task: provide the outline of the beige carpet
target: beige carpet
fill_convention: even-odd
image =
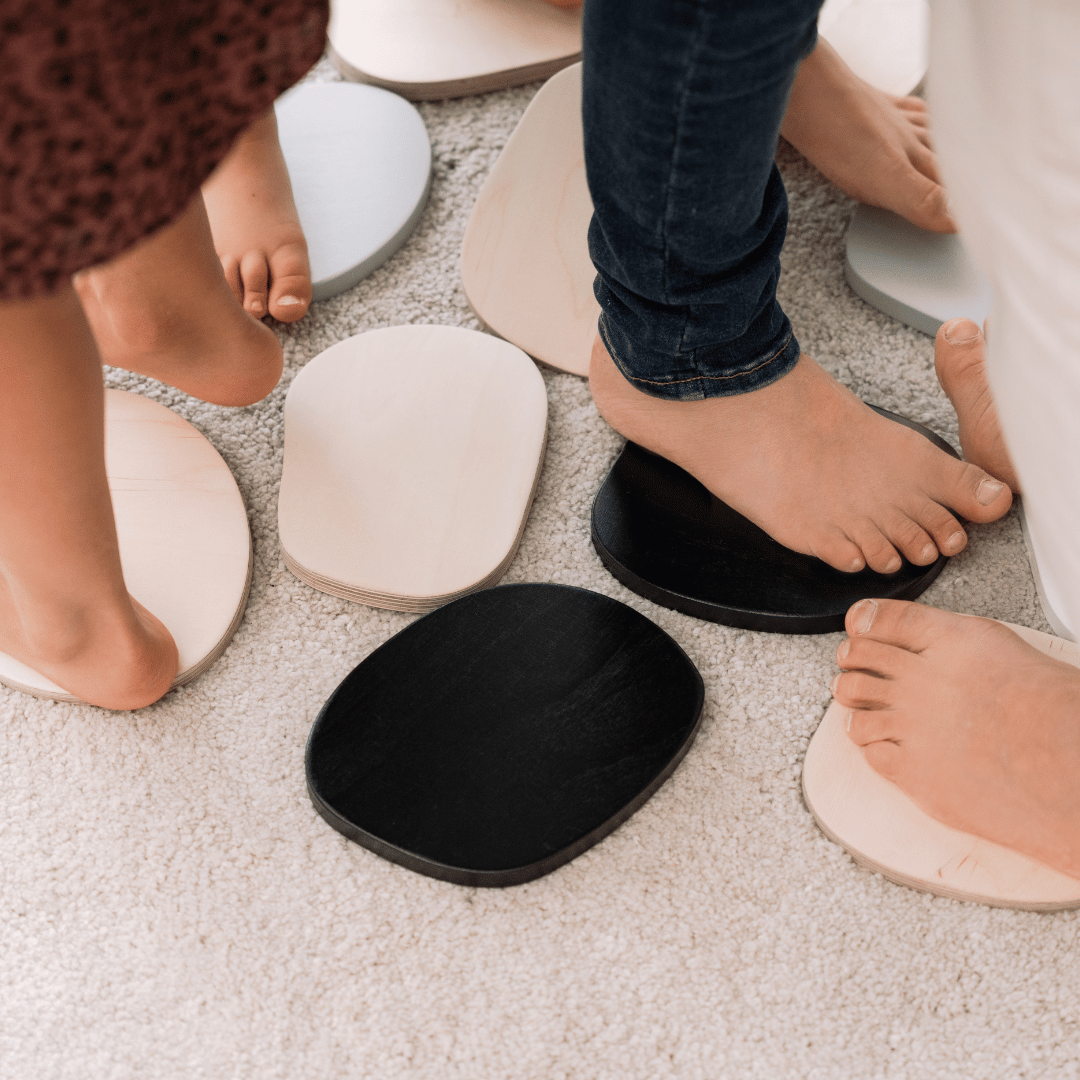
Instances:
[[[589,543],[589,505],[620,445],[595,412],[583,380],[548,371],[550,449],[524,542],[505,580],[566,582],[612,595],[646,613],[683,645],[706,679],[706,712],[699,739],[667,785],[619,831],[570,865],[523,888],[475,891],[418,877],[351,844],[316,817],[304,790],[303,751],[308,729],[325,698],[354,665],[411,620],[309,590],[285,570],[276,543],[276,491],[281,468],[283,398],[293,375],[323,348],[360,330],[426,321],[476,327],[459,284],[458,247],[478,187],[536,87],[422,107],[437,162],[431,200],[414,238],[379,272],[284,333],[288,367],[280,388],[261,405],[237,411],[210,407],[161,386],[111,373],[108,382],[164,400],[204,431],[232,467],[250,511],[257,561],[249,611],[226,656],[200,680],[135,715],[39,702],[0,688],[0,1075],[7,1080],[227,1080],[664,1078],[1074,1078],[1080,1066],[1078,917],[993,910],[919,895],[865,872],[819,833],[800,799],[800,760],[826,706],[838,635],[804,638],[735,631],[660,609],[623,590],[604,570]],[[805,349],[868,400],[928,423],[955,441],[954,417],[934,378],[930,340],[877,314],[853,296],[842,278],[842,236],[852,205],[789,149],[781,157],[793,204],[781,296]],[[974,534],[926,596],[927,602],[1043,628],[1015,514]]]

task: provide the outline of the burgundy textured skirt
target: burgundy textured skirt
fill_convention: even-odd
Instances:
[[[36,297],[54,291],[80,269],[109,260],[178,216],[243,129],[266,112],[278,95],[299,79],[323,54],[328,0],[0,0],[0,300]]]

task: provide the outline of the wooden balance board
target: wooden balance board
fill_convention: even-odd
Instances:
[[[601,594],[555,584],[515,584],[464,597],[415,622],[363,660],[334,692],[313,725],[306,751],[307,786],[315,808],[329,824],[351,840],[400,865],[435,878],[469,886],[514,886],[547,874],[602,840],[646,801],[671,774],[694,740],[702,713],[703,681],[691,662],[671,638],[641,614]]]
[[[398,96],[375,87],[338,83],[302,83],[282,96],[275,105],[280,141],[292,184],[295,201],[308,246],[315,300],[323,300],[344,292],[379,267],[399,249],[417,225],[426,202],[431,176],[431,153],[426,128],[415,108]]]
[[[1022,498],[1019,504],[1019,515],[1028,558],[1037,592],[1044,617],[1057,636],[1074,642],[1078,639],[1076,633],[1059,613],[1065,610],[1063,595],[1055,580],[1045,573],[1045,561],[1034,535],[1030,529]]]
[[[328,36],[331,61],[346,78],[385,87],[413,100],[435,100],[489,92],[546,78],[579,58],[581,50],[581,11],[558,9],[542,0],[336,0],[332,7]]]
[[[929,61],[929,0],[825,0],[818,18],[818,31],[836,50],[855,73],[876,88],[897,96],[910,95],[924,79]]]
[[[592,542],[604,565],[627,588],[653,602],[704,619],[746,629],[794,634],[820,634],[842,630],[848,607],[866,597],[915,599],[936,579],[948,560],[943,555],[926,567],[905,562],[897,573],[885,576],[867,568],[858,573],[843,573],[816,558],[787,549],[707,490],[703,485],[675,464],[628,442],[595,498],[592,514]],[[918,432],[955,457],[955,450],[927,428],[878,408],[877,412]]]
[[[846,734],[847,710],[834,700],[807,748],[802,779],[804,798],[820,829],[861,865],[897,883],[942,896],[996,906],[1038,911],[1050,911],[1080,907],[1080,881],[1008,848],[942,824],[925,813],[906,794],[871,768],[861,750]],[[1080,667],[1080,646],[1021,626],[1009,624],[1023,639],[1055,658]]]
[[[957,317],[968,317],[981,326],[990,310],[991,288],[975,266],[958,234],[940,234],[923,230],[887,210],[859,204],[847,232],[845,272],[850,286],[858,296],[885,314],[933,337],[943,323]]]
[[[179,650],[179,672],[172,687],[183,685],[206,671],[223,653],[243,617],[251,579],[251,542],[246,509],[227,464],[199,431],[165,406],[133,393],[108,389],[105,396],[106,464],[125,582],[131,595],[159,618],[171,632]],[[0,683],[37,697],[72,703],[80,700],[16,660],[0,652]]]
[[[519,346],[536,359],[555,368],[585,377],[600,309],[593,295],[594,269],[588,251],[587,231],[593,208],[585,177],[581,104],[581,64],[575,64],[551,78],[533,99],[482,186],[465,232],[461,261],[464,290],[471,306],[488,329]],[[904,94],[921,79],[925,63],[909,86],[871,49],[873,59],[864,63],[858,47],[872,26],[894,35],[878,42],[886,53],[908,40],[893,27],[913,22],[921,35],[925,28],[915,15],[925,9],[924,0],[911,3],[830,0],[822,17],[839,35],[833,43],[848,62],[871,68],[870,81],[881,88]],[[903,56],[895,63],[896,70],[915,71]],[[858,32],[838,33],[850,23]]]
[[[291,571],[312,587],[356,602],[402,611],[425,612],[472,591],[492,585],[501,577],[515,554],[536,488],[545,446],[547,403],[544,382],[535,365],[516,347],[480,332],[445,326],[403,326],[367,332],[338,343],[312,360],[296,377],[286,397],[284,463],[279,498],[279,530],[283,556]]]

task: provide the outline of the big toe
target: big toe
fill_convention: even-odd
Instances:
[[[909,652],[920,653],[943,635],[955,631],[954,622],[965,617],[913,602],[878,598],[859,601],[848,610],[845,619],[845,628],[853,640],[865,638],[895,646]]]
[[[268,305],[270,314],[276,319],[283,322],[295,322],[307,312],[312,299],[312,286],[309,262],[305,243],[285,244],[272,253],[269,260],[271,284]]]

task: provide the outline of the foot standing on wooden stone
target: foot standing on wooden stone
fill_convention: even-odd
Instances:
[[[329,13],[323,0],[269,0],[257,7],[235,0],[209,6],[196,0],[135,7],[98,0],[72,0],[25,19],[12,17],[0,42],[0,57],[13,93],[0,153],[6,196],[0,215],[0,478],[0,649],[85,702],[111,709],[141,708],[163,696],[177,675],[178,652],[169,630],[128,593],[122,569],[105,463],[103,361],[156,377],[219,404],[247,404],[269,393],[281,373],[281,349],[273,333],[246,314],[230,291],[216,255],[199,187],[228,151],[234,140],[320,57]]]

